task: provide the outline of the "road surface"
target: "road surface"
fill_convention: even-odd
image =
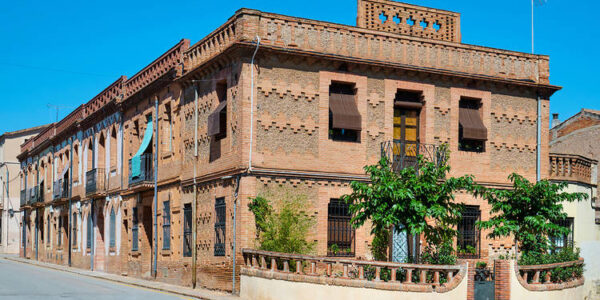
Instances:
[[[145,300],[190,299],[186,297],[124,284],[46,268],[12,261],[0,257],[0,299],[82,299],[86,300],[105,299],[141,299]]]

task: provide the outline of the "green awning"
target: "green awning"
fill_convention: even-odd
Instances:
[[[131,161],[131,176],[132,178],[140,176],[141,170],[141,156],[146,150],[149,146],[152,140],[153,132],[153,126],[152,119],[148,119],[147,126],[143,138],[142,142],[138,150],[132,158]]]

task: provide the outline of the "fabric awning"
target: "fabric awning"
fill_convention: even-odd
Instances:
[[[485,127],[477,109],[467,108],[459,108],[459,123],[462,127],[462,138],[472,140],[487,141],[487,131],[486,127]]]
[[[331,111],[332,115],[332,127],[338,129],[361,130],[361,116],[359,112],[353,95],[333,93],[331,93],[329,99],[329,107]]]
[[[207,132],[209,136],[214,136],[219,135],[225,133],[221,129],[226,130],[220,126],[221,120],[221,112],[226,108],[227,102],[225,101],[221,101],[223,102],[220,102],[216,109],[209,115],[208,120],[208,132]]]
[[[131,177],[136,177],[140,176],[141,170],[141,156],[146,150],[149,146],[152,140],[153,132],[153,124],[151,119],[148,119],[147,125],[142,142],[138,150],[132,158],[131,161],[131,173],[132,171]]]

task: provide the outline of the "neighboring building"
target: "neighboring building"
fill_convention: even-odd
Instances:
[[[564,225],[571,227],[573,234],[556,239],[558,243],[561,246],[573,245],[581,249],[581,254],[586,264],[585,268],[586,286],[589,290],[595,286],[596,292],[600,293],[600,260],[597,255],[600,251],[600,203],[598,195],[598,186],[600,182],[598,171],[598,160],[600,160],[600,111],[584,109],[561,123],[558,119],[558,114],[554,114],[552,127],[550,131],[550,169],[549,178],[554,181],[566,181],[568,185],[567,192],[579,192],[587,194],[588,198],[584,201],[564,204],[565,210],[569,216]]]
[[[19,174],[20,172],[19,163],[16,156],[20,154],[20,145],[28,139],[34,136],[48,126],[46,125],[5,133],[0,136],[0,253],[15,254],[19,254],[19,247],[22,217],[20,210],[20,187]]]
[[[382,155],[408,160],[448,142],[451,152],[452,175],[473,174],[483,186],[509,187],[508,175],[515,170],[532,181],[536,176],[536,127],[538,95],[542,102],[541,120],[549,123],[549,97],[560,88],[549,84],[549,57],[463,44],[460,40],[460,14],[383,0],[360,0],[357,27],[241,9],[224,24],[193,46],[183,40],[129,79],[123,77],[81,107],[22,146],[21,160],[25,195],[26,225],[23,256],[56,263],[67,263],[70,254],[74,266],[170,282],[231,291],[233,266],[242,264],[241,249],[256,247],[254,219],[247,207],[250,198],[261,194],[272,200],[291,195],[305,195],[312,205],[305,210],[317,220],[311,239],[317,241],[316,254],[370,258],[370,227],[350,228],[347,205],[337,199],[350,192],[351,180],[366,180],[363,167],[377,162]],[[489,217],[489,204],[461,193],[456,199],[469,205],[460,229],[461,258],[484,259],[513,251],[511,239],[491,240],[474,228],[475,220]],[[394,261],[419,255],[420,239],[395,234],[391,253]],[[542,177],[547,177],[549,131],[542,129]],[[334,244],[344,250],[336,253],[329,251]]]

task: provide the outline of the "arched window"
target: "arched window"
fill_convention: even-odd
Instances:
[[[101,168],[99,169],[105,168],[105,161],[106,155],[105,140],[104,133],[101,133],[98,142],[98,151],[97,164],[96,168]]]
[[[88,146],[87,153],[87,170],[85,171],[89,171],[93,169],[94,167],[94,150],[93,139],[90,139]]]
[[[116,128],[113,127],[111,134],[110,141],[110,165],[111,169],[116,167],[117,165],[117,135]]]
[[[110,241],[109,246],[112,248],[114,248],[116,243],[116,217],[114,207],[111,208],[109,229]]]

